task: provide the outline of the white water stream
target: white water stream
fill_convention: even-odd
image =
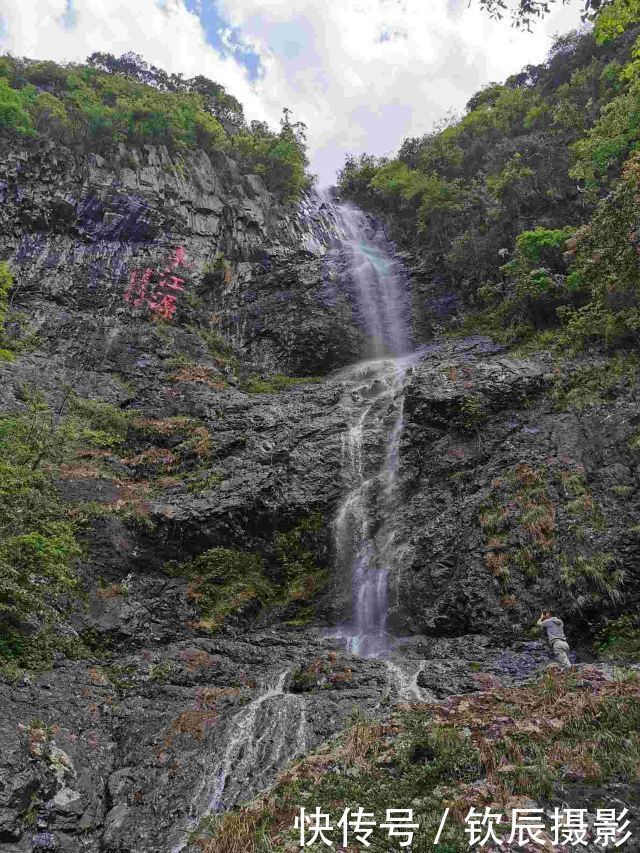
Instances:
[[[339,205],[336,210],[339,235],[332,250],[342,261],[357,316],[371,339],[374,360],[348,368],[341,374],[348,380],[350,397],[360,403],[360,410],[354,422],[343,435],[342,471],[347,492],[334,521],[334,543],[338,570],[350,575],[352,588],[351,621],[338,627],[332,634],[344,638],[349,651],[365,658],[385,658],[389,651],[389,574],[397,555],[399,534],[396,524],[397,480],[403,424],[404,386],[407,373],[418,358],[418,353],[412,352],[406,277],[382,231],[362,212],[350,205]],[[368,444],[378,449],[373,464],[369,463]]]
[[[237,804],[241,800],[249,799],[268,782],[272,774],[279,769],[289,760],[305,752],[307,747],[306,702],[302,697],[283,691],[289,671],[285,670],[279,674],[273,684],[266,686],[262,693],[231,718],[224,733],[225,750],[213,772],[205,781],[198,796],[194,800],[195,807],[204,797],[207,804],[206,809],[197,815],[198,822]],[[171,853],[179,853],[186,848],[188,835],[197,823],[194,819],[183,839],[173,847]]]

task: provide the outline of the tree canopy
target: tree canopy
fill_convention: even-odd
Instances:
[[[478,0],[480,6],[488,12],[493,18],[502,18],[506,13],[511,15],[514,26],[530,29],[532,23],[543,18],[551,12],[553,6],[560,2],[564,5],[569,5],[573,0],[512,0]],[[576,0],[582,4],[583,14],[584,19],[592,18],[612,0]]]
[[[239,160],[244,170],[261,174],[269,188],[287,200],[296,200],[310,182],[303,124],[292,121],[288,110],[284,111],[280,129],[274,130],[264,123],[246,123],[241,104],[219,84],[201,75],[186,79],[181,75],[170,74],[148,63],[137,54],[129,53],[116,57],[108,53],[93,53],[84,64],[59,65],[53,62],[0,57],[0,131],[26,137],[44,136],[69,147],[107,153],[121,143],[134,147],[150,144],[165,145],[174,155],[198,148],[208,151],[222,150]]]
[[[395,158],[348,157],[339,176],[339,193],[387,219],[395,238],[409,245],[421,257],[423,273],[454,289],[478,312],[476,328],[505,339],[525,339],[545,329],[562,329],[572,347],[593,339],[609,342],[640,338],[640,164],[640,0],[614,0],[599,10],[592,31],[568,33],[557,39],[545,64],[527,67],[502,83],[490,82],[470,99],[462,117],[451,117],[423,136],[404,140]]]

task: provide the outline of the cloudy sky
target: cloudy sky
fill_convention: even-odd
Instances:
[[[200,73],[221,83],[243,103],[247,116],[277,124],[283,105],[292,109],[294,118],[307,123],[312,165],[322,184],[331,183],[346,153],[392,154],[405,136],[423,134],[451,110],[461,110],[470,96],[489,80],[501,80],[526,64],[542,61],[555,35],[579,25],[579,3],[559,7],[533,34],[512,30],[508,21],[492,22],[477,8],[477,0],[443,0],[0,0],[0,50],[19,56],[77,62],[96,50],[118,54],[131,50],[171,72]]]

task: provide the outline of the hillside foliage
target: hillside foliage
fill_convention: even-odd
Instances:
[[[477,313],[465,326],[491,333],[509,342],[526,339],[543,330],[560,329],[565,342],[576,349],[593,340],[616,346],[636,342],[640,320],[640,17],[638,0],[616,0],[601,9],[592,31],[574,32],[557,39],[545,64],[528,67],[500,84],[492,82],[471,98],[463,115],[447,121],[422,137],[405,139],[396,158],[348,157],[339,177],[339,193],[386,219],[395,235],[422,256],[427,273],[459,293]]]
[[[208,152],[223,151],[238,160],[246,171],[260,174],[269,188],[287,200],[296,200],[309,183],[303,123],[291,121],[289,111],[285,109],[279,130],[274,132],[265,122],[246,122],[241,104],[220,85],[200,75],[188,80],[149,65],[138,55],[129,52],[118,58],[106,53],[93,53],[84,64],[59,65],[51,61],[33,61],[0,56],[0,132],[25,137],[44,137],[73,148],[107,154],[120,143],[135,148],[146,144],[165,145],[173,155],[200,148]]]

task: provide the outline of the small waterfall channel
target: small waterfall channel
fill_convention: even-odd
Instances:
[[[198,810],[184,838],[171,849],[171,853],[179,853],[187,847],[189,831],[207,816],[222,812],[257,793],[270,781],[271,776],[289,760],[303,753],[307,747],[306,700],[301,697],[284,691],[288,670],[281,671],[271,684],[263,685],[261,693],[230,719],[223,734],[225,749],[212,774],[205,779],[194,801],[194,808]],[[203,801],[206,805],[202,812]]]

